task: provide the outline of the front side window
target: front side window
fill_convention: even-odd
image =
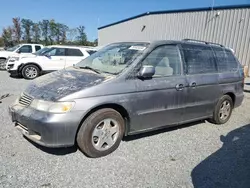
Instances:
[[[154,77],[164,77],[169,76],[180,75],[181,73],[181,60],[179,50],[177,46],[175,45],[166,45],[158,47],[154,50],[143,60],[142,65],[149,65],[155,67],[155,73]]]
[[[221,48],[214,48],[214,51],[217,62],[218,70],[220,72],[229,72],[236,71],[238,67],[238,63],[237,63],[236,59],[230,50],[225,49]]]
[[[66,54],[68,56],[83,56],[83,53],[78,49],[68,48]]]
[[[32,46],[30,45],[23,45],[19,50],[20,53],[32,53]]]
[[[41,49],[41,46],[37,46],[36,44],[35,49],[35,51],[37,51]]]
[[[44,55],[51,56],[65,56],[65,48],[51,48],[51,49],[45,52]]]
[[[215,65],[213,53],[210,47],[208,46],[200,46],[185,44],[181,46],[183,47],[184,57],[186,64],[187,74],[198,74],[209,73],[213,73],[217,71]]]
[[[131,64],[134,60],[142,55],[144,51],[148,46],[150,44],[139,42],[140,43],[134,42],[130,42],[126,43],[117,43],[109,45],[105,47],[83,60],[78,63],[75,67],[84,68],[88,67],[96,70],[102,73],[114,74],[115,75],[120,73],[121,72]]]

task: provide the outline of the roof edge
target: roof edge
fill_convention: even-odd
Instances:
[[[225,6],[209,7],[194,8],[186,9],[177,9],[171,10],[155,11],[143,13],[132,17],[130,17],[126,19],[121,20],[110,24],[99,27],[98,30],[102,29],[115,25],[131,20],[148,15],[161,14],[173,13],[190,12],[204,11],[213,10],[231,9],[235,9],[250,8],[250,4],[243,4],[239,5],[229,5]]]

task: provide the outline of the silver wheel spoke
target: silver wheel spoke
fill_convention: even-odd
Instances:
[[[103,145],[105,142],[105,140],[101,138],[100,137],[96,145],[99,150],[101,150]]]
[[[111,136],[118,132],[119,130],[117,125],[115,125],[115,126],[110,128],[110,134]]]
[[[113,145],[114,143],[114,141],[110,135],[108,138],[107,136],[107,140],[106,138],[105,142],[109,147]]]
[[[102,134],[102,129],[95,128],[93,134],[93,136],[95,136],[99,138]]]
[[[110,122],[111,124],[111,120],[109,119],[105,119],[104,122],[104,129],[109,129],[111,125]]]

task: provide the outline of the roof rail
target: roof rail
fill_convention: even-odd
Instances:
[[[184,39],[181,41],[188,41],[193,42],[191,41],[195,42],[202,43],[210,45],[216,45],[221,47],[225,47],[223,45],[216,43],[199,40],[193,39]]]

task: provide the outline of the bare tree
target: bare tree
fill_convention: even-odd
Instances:
[[[25,38],[26,42],[31,43],[31,34],[32,30],[31,30],[34,23],[29,19],[22,19],[22,26],[24,30],[24,40]]]
[[[40,22],[39,23],[42,33],[42,35],[44,39],[45,43],[45,45],[48,45],[48,41],[49,29],[49,20],[43,20]]]
[[[19,17],[14,17],[16,18],[12,18],[13,26],[13,31],[16,43],[20,43],[22,33],[21,28],[21,22]]]
[[[37,43],[41,42],[40,41],[41,31],[38,23],[34,23],[32,28],[33,36],[33,41]]]
[[[85,27],[84,26],[80,26],[77,28],[78,32],[78,39],[80,44],[82,45],[86,45],[87,41],[87,36],[85,32]]]

